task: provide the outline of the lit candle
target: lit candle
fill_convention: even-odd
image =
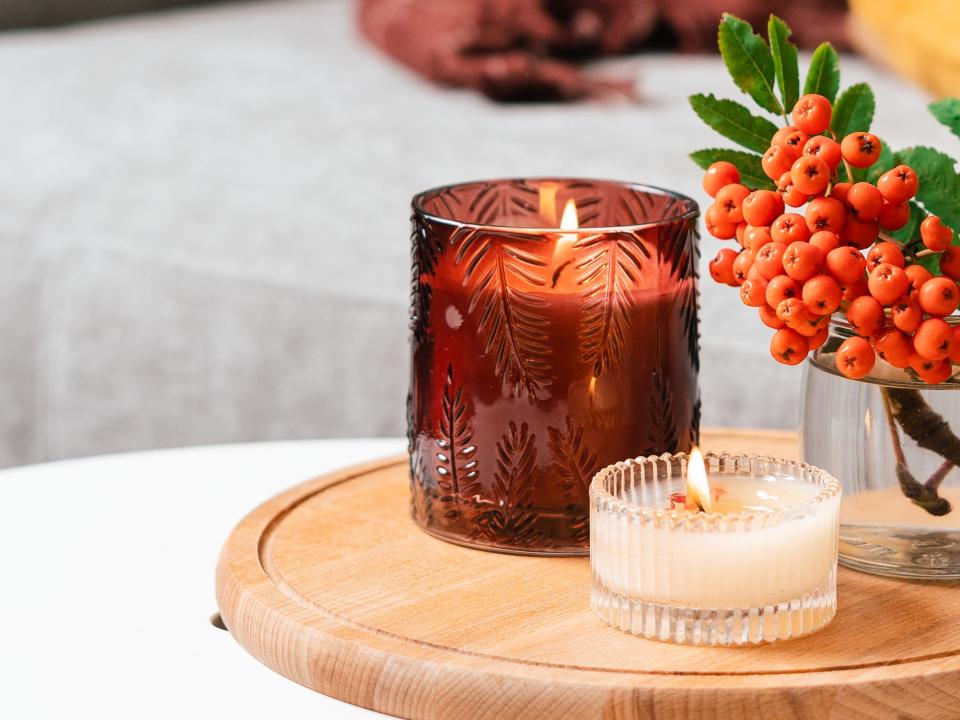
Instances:
[[[543,179],[468,183],[426,192],[414,200],[413,356],[409,410],[414,518],[431,534],[468,545],[525,553],[588,553],[589,483],[597,470],[630,454],[691,449],[699,418],[696,268],[693,201],[638,185],[578,179]]]
[[[594,577],[593,607],[603,619],[622,629],[652,638],[699,644],[739,644],[799,636],[820,628],[834,616],[836,607],[836,569],[840,483],[817,468],[765,457],[707,455],[706,462],[696,449],[689,459],[683,454],[621,462],[598,473],[591,486],[591,559]]]

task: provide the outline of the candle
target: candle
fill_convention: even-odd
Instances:
[[[695,203],[681,196],[632,184],[581,180],[522,180],[472,183],[429,191],[414,199],[413,361],[409,409],[413,519],[434,536],[478,547],[543,554],[586,554],[589,540],[589,482],[599,468],[631,454],[690,450],[698,431]]]
[[[592,605],[601,618],[619,628],[651,638],[698,644],[739,644],[795,637],[823,627],[835,614],[840,483],[821,470],[796,463],[757,456],[708,455],[705,462],[696,450],[689,458],[683,454],[619,462],[598,473],[591,486],[591,558],[594,582]]]

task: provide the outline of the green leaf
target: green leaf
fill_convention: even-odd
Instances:
[[[960,99],[954,98],[944,98],[928,105],[929,110],[938,121],[950,129],[953,134],[960,137]]]
[[[775,15],[771,15],[768,24],[768,35],[777,83],[785,111],[790,112],[799,97],[799,72],[797,47],[788,40],[791,31],[784,21]]]
[[[831,127],[841,141],[847,135],[853,132],[868,131],[872,122],[875,110],[875,100],[873,92],[866,83],[858,83],[847,88],[839,97],[834,105],[831,122]]]
[[[690,104],[699,117],[709,126],[722,135],[746,148],[763,154],[769,147],[772,136],[777,130],[777,126],[765,118],[752,115],[747,108],[732,100],[719,99],[712,95],[696,94],[689,98]]]
[[[918,146],[899,151],[896,156],[903,163],[913,168],[919,179],[919,190],[916,198],[928,212],[939,216],[944,223],[956,231],[960,228],[960,179],[955,170],[956,162],[953,158],[931,147]]]
[[[928,214],[915,202],[910,200],[910,215],[906,225],[901,229],[891,233],[894,238],[904,243],[912,241],[919,236],[919,227],[923,220]]]
[[[719,49],[729,72],[738,88],[747,93],[764,109],[780,115],[783,109],[776,97],[774,90],[774,65],[770,50],[765,41],[753,32],[751,26],[746,22],[726,12],[719,25],[718,40]]]
[[[719,161],[728,161],[737,167],[741,176],[740,182],[751,189],[774,189],[775,185],[763,172],[760,155],[724,148],[710,148],[696,151],[690,154],[691,159],[700,167],[705,170],[713,163]]]
[[[817,47],[813,54],[804,87],[804,94],[816,93],[828,98],[832,103],[835,99],[840,86],[840,71],[838,54],[829,42],[824,42]]]

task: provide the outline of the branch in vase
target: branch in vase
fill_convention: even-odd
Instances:
[[[948,424],[922,397],[918,391],[896,388],[884,388],[883,393],[891,414],[906,434],[914,440],[918,446],[936,453],[953,465],[960,465],[960,439],[953,433]],[[945,515],[952,510],[949,501],[939,496],[938,487],[946,473],[937,480],[938,471],[926,484],[919,483],[908,471],[901,451],[898,458],[897,477],[904,495],[932,515]]]

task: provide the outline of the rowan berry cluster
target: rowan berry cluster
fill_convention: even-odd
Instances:
[[[842,164],[845,177],[854,178],[853,168],[869,168],[881,156],[882,142],[870,132],[854,132],[840,139],[831,130],[832,105],[826,97],[809,93],[798,100],[791,113],[792,124],[777,131],[762,158],[763,171],[777,185],[775,190],[751,190],[741,183],[739,170],[730,162],[714,162],[707,170],[702,184],[714,201],[704,216],[709,233],[720,239],[737,239],[740,250],[723,248],[709,264],[710,275],[718,282],[739,287],[742,302],[758,309],[762,322],[775,330],[770,349],[775,360],[794,366],[827,340],[830,315],[842,311],[855,334],[840,345],[835,356],[838,370],[849,378],[862,378],[871,372],[878,357],[899,369],[911,368],[926,383],[939,383],[951,377],[960,359],[960,326],[952,326],[944,318],[953,314],[960,303],[960,247],[952,247],[953,231],[932,214],[921,223],[918,241],[899,242],[888,234],[905,226],[910,218],[909,201],[917,194],[920,182],[914,169],[902,164],[880,175],[875,183],[837,181]],[[937,254],[941,275],[935,277],[918,259]]]

